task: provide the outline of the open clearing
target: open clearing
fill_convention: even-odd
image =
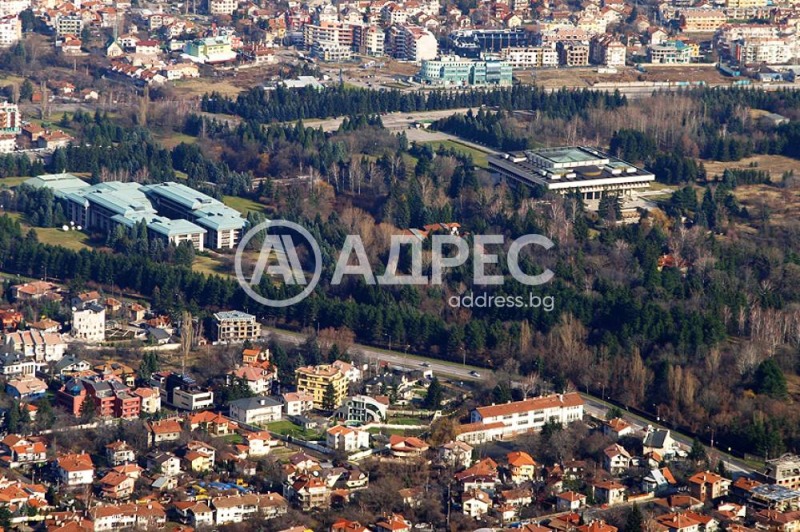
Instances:
[[[448,149],[452,149],[471,155],[476,166],[483,168],[488,168],[488,161],[486,153],[452,140],[439,140],[427,142],[432,146],[435,152],[441,145]]]
[[[231,278],[234,270],[233,267],[228,265],[224,259],[205,255],[197,255],[194,260],[192,267],[195,272],[202,273],[209,276],[212,275],[217,275],[228,278]]]
[[[800,161],[788,157],[777,155],[757,155],[736,161],[723,162],[699,159],[703,163],[710,179],[715,175],[721,176],[725,169],[749,169],[767,171],[769,172],[773,181],[779,181],[784,172],[792,170],[798,175],[800,175]],[[754,162],[755,166],[751,167]]]
[[[740,203],[747,208],[753,218],[757,220],[762,209],[767,208],[769,213],[769,223],[773,226],[779,227],[789,230],[796,230],[800,214],[800,188],[796,187],[789,189],[760,184],[762,185],[747,185],[737,187],[733,192]]]
[[[236,196],[223,196],[223,200],[224,204],[238,211],[243,215],[245,215],[250,212],[264,212],[265,206],[253,200]]]

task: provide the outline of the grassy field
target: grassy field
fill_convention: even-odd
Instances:
[[[182,143],[191,144],[196,142],[198,138],[183,133],[175,132],[164,134],[155,134],[154,136],[166,149],[171,149]]]
[[[219,275],[223,277],[232,277],[234,270],[226,264],[214,257],[203,255],[197,255],[194,260],[192,267],[194,271],[208,275]]]
[[[0,178],[0,187],[9,187],[7,188],[15,187],[26,181],[30,177],[8,177],[4,178]]]
[[[55,228],[44,228],[36,227],[34,229],[40,242],[46,244],[60,246],[76,251],[93,248],[88,235],[84,232],[75,230],[65,231]]]
[[[709,179],[716,175],[721,176],[725,169],[745,169],[760,170],[769,172],[773,181],[779,181],[783,173],[787,171],[793,170],[797,176],[800,172],[800,161],[788,157],[777,155],[758,155],[745,158],[739,161],[723,162],[708,160],[700,160],[705,166]],[[757,165],[751,168],[750,164]]]
[[[433,146],[433,150],[438,150],[441,145],[447,149],[453,149],[463,153],[471,155],[476,166],[483,168],[488,168],[488,155],[484,152],[460,143],[455,141],[447,140],[442,141],[432,141],[427,143]]]
[[[386,421],[387,424],[400,425],[429,425],[431,421],[430,418],[426,419],[415,417],[410,417],[402,416],[400,417],[389,417]]]
[[[249,199],[236,196],[223,196],[223,202],[228,206],[236,210],[245,215],[249,212],[264,212],[264,206],[257,202]]]
[[[308,440],[320,440],[320,432],[316,431],[303,431],[301,427],[287,420],[282,420],[267,424],[267,429],[280,435],[298,437]]]

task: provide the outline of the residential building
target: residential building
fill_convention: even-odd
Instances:
[[[356,422],[361,424],[374,423],[380,423],[385,421],[388,410],[389,402],[387,397],[381,396],[374,397],[363,395],[355,395],[347,398],[340,408],[336,411],[335,416],[338,420],[349,422]]]
[[[714,500],[727,495],[731,481],[713,472],[706,471],[696,473],[688,479],[689,488],[692,496],[703,502],[710,500]]]
[[[119,440],[117,440],[105,446],[106,458],[110,465],[115,466],[136,461],[136,455],[134,449],[126,442]]]
[[[94,413],[100,417],[113,417],[125,419],[133,419],[139,417],[141,402],[140,398],[132,394],[128,386],[113,376],[107,379],[99,377],[78,377],[69,379],[56,394],[56,403],[76,417],[82,415],[85,410],[84,401],[91,401],[94,406]]]
[[[63,37],[69,35],[81,35],[83,29],[84,23],[83,19],[80,14],[66,14],[62,15],[60,14],[56,16],[55,27],[56,33],[58,37]]]
[[[350,25],[337,22],[322,22],[318,24],[306,24],[303,28],[303,41],[306,50],[312,50],[315,44],[324,43],[330,46],[335,46],[352,51],[354,38],[354,27]]]
[[[537,47],[513,48],[505,48],[500,51],[500,58],[510,65],[514,69],[543,68],[557,68],[559,65],[559,60],[558,53],[555,48],[548,46],[541,46]]]
[[[91,304],[79,309],[75,309],[72,313],[72,322],[71,335],[76,339],[88,342],[100,342],[105,341],[106,316],[104,307],[97,305]]]
[[[691,62],[692,54],[691,48],[682,41],[678,40],[669,40],[657,45],[650,45],[648,48],[648,62],[655,64],[687,64]]]
[[[284,407],[284,413],[286,417],[295,416],[301,416],[314,408],[314,394],[304,391],[299,391],[297,392],[285,393],[281,395],[280,399]]]
[[[57,294],[59,287],[55,284],[43,281],[34,281],[32,282],[11,286],[11,293],[12,299],[16,301],[29,301],[36,300]],[[0,102],[0,134],[11,134],[15,136],[20,133],[20,119],[17,105]]]
[[[256,425],[261,425],[282,419],[282,403],[270,397],[264,396],[256,396],[258,397],[245,398],[229,402],[229,414],[232,419],[244,423]]]
[[[683,8],[680,13],[679,21],[681,29],[684,33],[713,33],[727,22],[727,17],[722,10],[703,8]]]
[[[245,383],[252,392],[257,395],[263,395],[271,393],[273,387],[273,383],[277,378],[277,367],[266,364],[266,368],[262,366],[256,366],[244,365],[233,370],[228,373],[227,380],[229,384],[239,381]]]
[[[6,386],[6,392],[13,398],[26,401],[33,401],[44,396],[48,389],[47,384],[43,381],[33,376],[28,375],[14,378],[7,381]]]
[[[363,371],[356,366],[355,364],[346,362],[342,360],[336,360],[331,363],[332,366],[338,368],[345,376],[350,383],[357,383],[361,381],[363,377]]]
[[[412,528],[412,523],[401,514],[393,513],[385,514],[377,520],[374,527],[376,532],[411,532]]]
[[[31,0],[0,0],[0,17],[4,17],[10,15],[18,15],[23,11],[31,7]]]
[[[299,475],[286,489],[285,497],[286,496],[296,501],[302,511],[307,512],[315,508],[322,509],[330,507],[331,502],[330,489],[325,481],[314,476],[304,475]]]
[[[247,449],[248,456],[255,457],[264,456],[269,454],[270,450],[276,446],[278,442],[272,438],[268,432],[264,431],[254,432],[245,431],[240,433],[243,439],[243,444],[247,446],[248,450]]]
[[[604,435],[617,439],[624,436],[633,435],[633,426],[622,418],[614,418],[609,420],[605,420],[602,427]]]
[[[332,407],[336,409],[342,405],[347,395],[348,379],[338,368],[331,365],[320,365],[296,368],[296,385],[298,392],[305,392],[312,395],[314,407],[321,410]],[[331,405],[326,405],[325,397],[328,390],[332,390]]]
[[[767,461],[765,468],[762,474],[770,484],[775,484],[796,490],[800,490],[800,456],[789,454],[785,454],[781,456]]]
[[[530,455],[523,451],[516,451],[508,453],[507,458],[509,470],[513,482],[518,484],[534,480],[536,475],[536,463]]]
[[[210,15],[232,15],[237,10],[238,6],[237,0],[208,0],[208,11]]]
[[[342,425],[337,425],[327,430],[326,435],[326,447],[347,453],[352,453],[369,448],[369,433],[365,431]]]
[[[558,511],[576,511],[586,506],[586,495],[572,491],[567,491],[556,495],[556,507]]]
[[[159,502],[149,501],[141,504],[117,504],[110,506],[95,506],[90,512],[95,532],[100,532],[125,529],[152,530],[164,528],[166,524],[166,513]]]
[[[613,444],[605,449],[603,453],[603,467],[612,474],[620,474],[627,470],[631,464],[631,456],[625,448],[618,444]]]
[[[78,454],[68,454],[60,456],[56,462],[56,469],[60,482],[67,487],[71,487],[89,485],[93,483],[95,470],[90,455],[85,453]]]
[[[0,374],[6,377],[23,376],[34,376],[36,369],[36,363],[31,359],[27,357],[22,353],[17,351],[8,351],[0,354]]]
[[[452,51],[459,56],[477,58],[486,53],[498,53],[507,48],[525,48],[532,44],[527,30],[520,28],[507,29],[503,28],[488,28],[486,29],[468,29],[455,31],[448,36],[449,46]]]
[[[798,47],[796,37],[790,38],[756,39],[744,39],[732,42],[731,56],[735,61],[741,65],[746,66],[757,64],[769,64],[769,65],[789,63],[798,57]]]
[[[658,494],[670,490],[677,485],[677,482],[669,468],[665,467],[660,469],[653,469],[642,479],[642,491],[646,493],[654,493]]]
[[[626,200],[635,199],[637,190],[648,189],[655,176],[650,172],[636,167],[631,164],[588,147],[561,147],[526,151],[521,154],[505,154],[489,157],[489,169],[513,182],[562,194],[579,193],[588,209],[597,210],[602,197],[607,194],[617,195]]]
[[[448,86],[488,85],[508,86],[512,84],[512,68],[510,64],[501,60],[484,60],[462,59],[457,56],[445,56],[434,60],[423,60],[420,71],[416,76],[419,82],[427,85]]]
[[[610,481],[605,481],[594,483],[592,486],[593,497],[597,503],[610,506],[624,502],[626,491],[625,486],[615,481]]]
[[[101,497],[112,500],[127,500],[133,493],[135,485],[135,479],[127,475],[115,471],[111,471],[99,480]]]
[[[29,331],[20,331],[9,333],[4,336],[4,341],[6,345],[12,346],[15,351],[21,352],[27,357],[31,357],[38,363],[47,362],[58,361],[62,359],[68,346],[60,334],[39,331],[34,329]]]
[[[146,466],[149,471],[157,471],[166,476],[175,476],[181,474],[181,462],[179,458],[172,453],[156,451],[147,455],[146,460]]]
[[[312,46],[310,50],[310,55],[322,62],[333,62],[335,63],[348,61],[352,60],[353,56],[352,47],[339,44],[338,43],[322,41],[317,41]]]
[[[233,49],[230,37],[226,36],[218,36],[214,37],[207,37],[188,41],[184,46],[184,56],[193,62],[201,64],[219,64],[235,60],[237,56],[237,52]],[[233,227],[224,228],[224,224],[214,230],[221,229],[225,235],[227,240],[230,235],[229,230],[235,229],[238,237],[238,231],[242,226],[237,229]],[[215,236],[212,240],[217,240]],[[223,240],[218,240],[221,244]],[[219,247],[225,247],[221,245]]]
[[[494,439],[513,436],[540,429],[548,422],[554,421],[562,424],[566,424],[583,419],[583,401],[577,393],[555,395],[491,406],[479,407],[471,412],[470,426],[462,426],[458,439],[470,443],[488,441]]]
[[[213,392],[198,385],[190,376],[171,373],[157,382],[161,392],[162,399],[165,403],[178,409],[191,411],[207,409],[213,406],[214,395]]]
[[[590,43],[590,51],[591,59],[594,64],[602,65],[610,67],[621,67],[626,65],[626,47],[619,41],[610,35],[606,34],[597,36],[593,37]]]
[[[240,523],[256,517],[267,519],[273,518],[288,512],[288,502],[280,495],[276,493],[268,493],[266,494],[243,494],[224,497],[216,497],[210,500],[215,513],[215,524],[219,526],[234,523]]]
[[[658,453],[662,457],[667,457],[673,454],[677,445],[674,439],[672,438],[671,433],[668,429],[655,429],[646,433],[643,439],[643,454],[654,452]]]
[[[143,387],[133,390],[132,394],[140,398],[140,409],[142,413],[149,414],[155,414],[161,410],[161,400],[160,389],[156,387]]]
[[[479,518],[484,515],[488,514],[493,505],[491,497],[485,491],[479,490],[470,490],[462,494],[462,509],[464,514],[474,518],[472,519]]]
[[[261,334],[261,324],[257,321],[255,316],[239,311],[225,311],[216,313],[213,316],[216,327],[216,334],[215,339],[221,343],[237,343],[258,340]]]
[[[233,433],[236,427],[236,423],[229,421],[224,415],[209,411],[204,411],[194,414],[190,414],[187,418],[186,423],[191,431],[201,430],[212,436],[226,436]]]
[[[375,25],[355,25],[353,28],[353,46],[360,54],[376,57],[380,57],[385,55],[385,33],[381,28]]]
[[[182,427],[177,419],[171,418],[146,423],[146,427],[149,433],[149,439],[150,445],[156,445],[162,442],[177,441],[180,437],[182,431]]]
[[[434,59],[438,52],[438,44],[434,35],[429,31],[419,26],[407,25],[394,25],[389,28],[387,38],[387,53],[396,59],[418,63],[426,59]]]
[[[16,434],[8,434],[0,443],[3,454],[0,458],[0,462],[12,469],[29,465],[47,463],[47,447],[44,441],[40,438],[31,436],[27,438]]]
[[[559,61],[562,66],[571,67],[580,67],[589,65],[589,44],[581,42],[558,42],[556,48],[559,55]]]
[[[442,462],[458,469],[471,467],[472,462],[472,455],[474,448],[465,442],[457,441],[451,441],[441,446],[438,453]]]
[[[17,43],[21,39],[22,33],[22,25],[19,16],[15,15],[8,15],[0,17],[0,48],[5,48],[10,47]]]
[[[657,523],[663,527],[665,527],[665,532],[700,532],[700,522],[685,513],[676,512],[664,514],[656,518]]]
[[[391,455],[398,458],[416,458],[428,451],[429,445],[424,441],[415,437],[405,437],[397,435],[391,435],[388,446]]]

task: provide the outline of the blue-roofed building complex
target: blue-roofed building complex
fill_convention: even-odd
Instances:
[[[52,188],[55,198],[64,202],[67,215],[76,226],[89,230],[113,231],[119,225],[131,230],[141,223],[145,223],[150,237],[163,239],[176,245],[190,241],[195,249],[232,249],[237,245],[246,221],[238,212],[215,199],[184,185],[173,182],[150,185],[128,182],[108,182],[92,185],[71,174],[52,174],[31,178],[24,183],[35,188]]]

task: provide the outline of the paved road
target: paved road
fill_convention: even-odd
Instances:
[[[485,369],[472,366],[443,362],[439,360],[410,355],[398,352],[379,349],[358,344],[353,344],[348,350],[349,354],[354,355],[358,354],[366,358],[368,363],[373,364],[384,362],[400,367],[422,370],[431,370],[434,374],[460,380],[469,380],[473,381],[483,379],[487,373]],[[305,341],[306,335],[278,329],[262,327],[262,335],[268,338],[275,338],[283,342],[299,345]],[[477,377],[470,372],[477,372]]]
[[[452,109],[433,111],[403,113],[399,112],[382,114],[381,119],[385,128],[390,130],[407,129],[411,127],[415,122],[422,121],[435,120],[456,114],[462,114],[467,112],[470,108],[459,108]],[[316,128],[322,126],[323,131],[334,131],[338,129],[345,117],[334,118],[321,120],[304,120],[304,124],[308,127],[312,127]]]

